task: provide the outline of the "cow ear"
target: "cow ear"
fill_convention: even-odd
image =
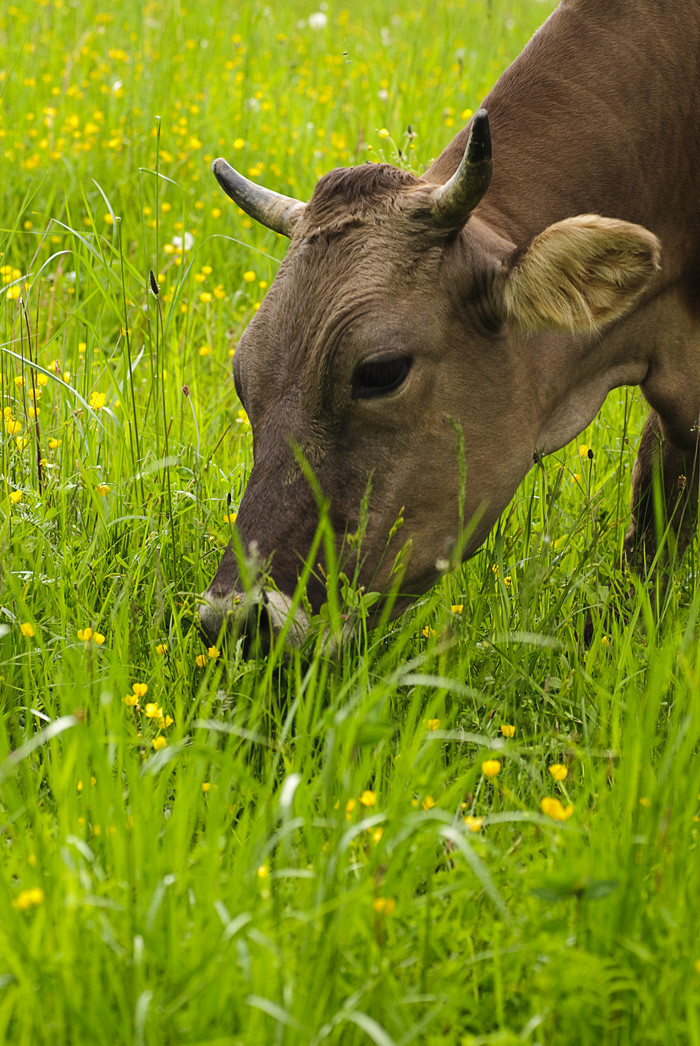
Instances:
[[[522,250],[516,252],[505,277],[504,290],[506,319],[525,331],[560,329],[593,333],[618,318],[629,310],[659,270],[660,244],[654,235],[639,225],[593,215],[579,215],[553,224],[538,235]]]

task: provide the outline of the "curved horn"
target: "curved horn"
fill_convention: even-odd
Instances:
[[[432,203],[432,211],[435,219],[440,225],[458,227],[464,224],[471,213],[486,193],[491,179],[493,166],[489,122],[486,110],[480,109],[473,118],[466,149],[458,169],[449,181],[435,191]]]
[[[212,162],[212,170],[219,183],[230,198],[253,219],[276,232],[291,237],[292,232],[306,205],[300,201],[277,193],[257,185],[240,174],[221,157]]]

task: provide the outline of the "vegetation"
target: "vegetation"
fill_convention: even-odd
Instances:
[[[372,0],[356,9],[271,5],[124,1],[107,14],[91,1],[29,0],[0,14],[0,147],[4,155],[0,241],[0,549],[0,1041],[15,1044],[250,1046],[254,1044],[558,1044],[700,1043],[699,808],[699,594],[690,553],[669,585],[641,585],[617,574],[643,403],[629,390],[610,397],[600,418],[575,444],[534,468],[485,548],[399,620],[328,653],[320,633],[306,651],[256,661],[204,648],[194,626],[197,596],[213,576],[251,465],[249,427],[228,374],[236,342],[273,277],[286,243],[250,222],[219,192],[208,166],[219,153],[268,186],[307,199],[317,176],[334,166],[384,157],[420,172],[436,156],[553,6],[552,0],[458,0],[418,7]]]

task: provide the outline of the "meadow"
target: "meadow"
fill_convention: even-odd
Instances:
[[[273,278],[287,242],[250,222],[220,191],[209,169],[218,154],[270,188],[307,200],[318,177],[332,167],[385,159],[420,173],[450,140],[555,4],[550,0],[448,0],[422,6],[371,0],[359,7],[148,0],[146,4],[30,0],[0,11],[0,400],[0,1043],[222,1046],[612,1044],[700,1044],[700,817],[698,592],[692,548],[668,585],[636,582],[616,571],[627,521],[631,470],[646,408],[634,389],[613,393],[597,421],[570,446],[533,469],[484,548],[398,620],[328,650],[321,629],[304,650],[245,661],[241,649],[205,648],[194,624],[197,603],[226,545],[252,460],[250,428],[229,376],[236,343]]]

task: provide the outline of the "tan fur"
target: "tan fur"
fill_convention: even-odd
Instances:
[[[508,273],[504,289],[507,318],[519,328],[528,331],[555,329],[588,332],[597,331],[628,312],[659,270],[660,244],[655,235],[638,225],[594,215],[578,215],[551,225],[533,239]]]

